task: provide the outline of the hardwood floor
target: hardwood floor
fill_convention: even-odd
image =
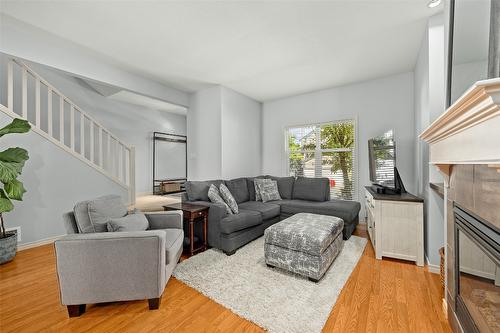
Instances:
[[[163,295],[160,310],[148,311],[148,301],[122,302],[87,306],[87,311],[83,316],[69,319],[65,307],[60,304],[53,249],[52,244],[19,252],[13,262],[0,266],[0,332],[9,332],[112,332],[263,332],[258,326],[243,319],[172,277]],[[449,326],[441,310],[441,301],[439,276],[413,264],[395,260],[376,260],[372,247],[368,244],[361,259],[340,295],[323,331],[332,332],[450,332]],[[366,232],[362,226],[355,231],[357,235],[366,237]]]

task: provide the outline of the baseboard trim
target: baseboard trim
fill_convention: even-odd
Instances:
[[[32,242],[30,242],[22,244],[18,244],[18,251],[22,251],[25,250],[44,245],[50,244],[64,236],[65,235],[58,235],[60,236],[56,236],[47,238]]]
[[[427,256],[425,256],[425,263],[429,272],[432,273],[436,274],[440,274],[440,267],[441,266],[437,265],[430,264],[429,260]]]

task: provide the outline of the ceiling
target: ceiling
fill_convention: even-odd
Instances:
[[[66,2],[44,1],[24,2],[18,1],[2,2],[1,11],[9,15],[98,52],[124,69],[153,79],[182,91],[192,92],[214,84],[223,85],[260,101],[264,101],[320,89],[352,83],[413,70],[426,26],[426,18],[442,11],[442,5],[431,10],[427,6],[428,0],[360,0],[354,1],[226,1],[222,2],[202,1],[158,1],[152,2],[130,1],[117,2],[111,1],[70,1]]]

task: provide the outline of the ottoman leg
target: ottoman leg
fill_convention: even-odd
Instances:
[[[321,280],[317,279],[316,279],[309,277],[308,276],[308,280],[312,282],[317,283]]]
[[[275,267],[271,265],[267,263],[266,262],[266,266],[270,268],[274,268]]]

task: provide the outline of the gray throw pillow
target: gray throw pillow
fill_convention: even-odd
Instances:
[[[271,182],[271,179],[264,178],[258,179],[260,178],[256,178],[254,179],[255,193],[255,201],[262,201],[262,199],[260,191],[260,186],[261,184]]]
[[[144,231],[148,229],[149,225],[148,221],[145,215],[141,213],[134,214],[130,214],[126,216],[119,218],[114,218],[110,219],[107,223],[107,230],[110,232],[135,231]]]
[[[276,200],[281,200],[277,184],[277,181],[271,180],[268,182],[264,182],[259,184],[259,189],[262,200],[264,202]]]
[[[127,208],[122,202],[120,196],[112,196],[114,197],[103,198],[94,200],[89,202],[88,207],[88,212],[91,223],[94,228],[94,232],[107,232],[107,223],[110,219],[124,217],[127,213]]]
[[[219,186],[219,191],[221,196],[226,203],[234,214],[238,214],[239,212],[238,206],[236,201],[231,193],[224,183]]]
[[[230,207],[229,207],[221,196],[218,189],[217,188],[213,183],[212,185],[210,185],[208,192],[208,197],[210,200],[212,202],[224,205],[226,210],[228,214],[233,214],[233,213]]]

